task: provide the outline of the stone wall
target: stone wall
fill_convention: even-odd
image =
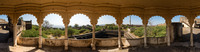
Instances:
[[[42,45],[49,46],[64,46],[64,39],[43,39],[42,43],[44,44]]]
[[[90,46],[92,41],[90,40],[92,39],[69,39],[69,46],[74,47],[89,47]]]
[[[144,39],[142,38],[133,39],[129,39],[123,38],[122,41],[123,45],[126,46],[140,46],[144,44]]]
[[[118,39],[116,38],[96,38],[96,46],[103,47],[107,47],[118,46]],[[90,47],[92,42],[91,40],[93,39],[69,39],[68,43],[70,47]],[[131,39],[122,38],[122,44],[125,46],[141,46],[145,43],[144,42],[143,38]],[[36,38],[32,37],[28,38],[29,37],[19,37],[18,42],[19,45],[32,45],[30,46],[38,45],[38,38],[34,37]],[[64,40],[66,39],[47,39],[43,38],[43,42],[42,40],[44,46],[64,46]],[[150,44],[162,44],[166,43],[166,38],[164,37],[156,37],[158,38],[152,37],[148,37],[147,40],[148,40],[147,43]]]
[[[96,39],[96,46],[108,47],[111,46],[118,46],[118,39],[116,38],[100,38]]]
[[[36,37],[19,37],[17,43],[17,44],[22,45],[34,46],[38,45],[38,38]]]
[[[150,44],[162,44],[167,43],[166,38],[167,37],[147,37],[147,43]]]

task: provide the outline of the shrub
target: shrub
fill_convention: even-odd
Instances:
[[[142,37],[144,33],[144,28],[142,27],[136,27],[133,32],[131,29],[131,33],[132,32],[137,36]]]
[[[39,31],[32,29],[30,30],[26,30],[22,31],[22,32],[21,36],[24,37],[38,37],[39,35]]]
[[[149,26],[151,27],[147,27],[147,36],[150,37],[162,37],[166,36],[166,26]],[[137,36],[142,37],[144,34],[144,28],[142,27],[128,27],[131,28],[131,33],[133,33]]]
[[[76,35],[80,34],[79,31],[79,30],[71,28],[68,28],[68,35],[73,36],[71,35]]]
[[[43,34],[42,37],[44,38],[48,38],[47,35]]]
[[[146,36],[151,37],[164,37],[166,34],[166,26],[153,26],[155,27],[151,26],[153,27],[148,27],[148,35]]]
[[[52,32],[54,37],[61,37],[59,36],[64,35],[64,32],[63,31],[59,29],[56,29],[51,31]]]

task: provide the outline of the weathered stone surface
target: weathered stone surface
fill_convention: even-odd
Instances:
[[[160,44],[167,43],[166,38],[164,37],[148,37],[147,40],[148,40],[147,43],[150,44]]]
[[[116,38],[103,38],[105,39],[101,38],[103,39],[96,39],[96,46],[101,46],[105,47],[110,46],[117,46],[118,44],[118,39]]]
[[[92,40],[93,39],[69,39],[69,41],[67,42],[63,41],[66,39],[43,39],[43,44],[41,45],[50,46],[66,46],[63,44],[68,43],[68,46],[75,47],[87,47],[91,46]],[[108,47],[117,46],[118,44],[118,39],[116,38],[97,38],[99,39],[95,39],[96,43],[96,46],[104,47]],[[144,42],[143,38],[134,39],[130,39],[122,38],[122,44],[125,46],[139,46],[144,44]],[[23,45],[38,45],[38,38],[30,37],[19,37],[18,42],[18,44]],[[152,37],[148,37],[148,44],[161,44],[166,43],[166,38],[164,37],[157,37],[159,38]]]
[[[64,46],[64,39],[46,39],[43,41],[43,45],[50,46]]]
[[[126,38],[122,39],[122,42],[124,46],[139,46],[143,45],[144,41],[143,38],[131,39],[124,39]]]
[[[22,45],[30,45],[31,46],[39,44],[38,43],[38,38],[36,37],[19,37],[18,42],[17,40],[17,44]]]
[[[92,39],[69,39],[69,44],[68,42],[69,46],[76,47],[89,47],[90,46],[92,41],[90,40]]]
[[[158,37],[157,40],[157,44],[162,44],[167,43],[166,37]]]

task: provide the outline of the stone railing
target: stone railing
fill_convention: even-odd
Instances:
[[[96,46],[103,47],[109,47],[118,46],[118,39],[116,38],[98,38],[94,39],[96,40]],[[90,47],[91,45],[91,40],[93,39],[69,39],[68,43],[71,48],[72,47]],[[38,45],[38,38],[36,37],[19,37],[18,42],[16,42],[20,45],[26,45],[33,46]],[[122,42],[124,46],[142,46],[144,43],[143,38],[131,39],[122,38]],[[46,46],[63,46],[65,45],[63,44],[68,42],[64,42],[65,39],[47,39],[43,38],[43,45]],[[166,42],[165,37],[157,37],[159,38],[153,37],[148,37],[147,41],[148,39],[147,43],[151,45],[152,44],[165,44]]]
[[[96,46],[107,47],[118,46],[118,39],[116,38],[97,38],[96,41]]]
[[[142,38],[129,39],[123,38],[122,41],[123,45],[127,47],[128,46],[140,46],[144,44],[144,39]]]
[[[167,37],[147,37],[147,43],[150,44],[162,44],[167,43],[166,38]]]

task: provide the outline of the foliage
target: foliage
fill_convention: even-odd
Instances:
[[[142,37],[144,32],[144,28],[142,27],[133,27],[136,29],[130,31],[135,34],[137,36]]]
[[[55,29],[51,28],[49,29],[48,29],[42,32],[44,36],[49,35],[54,35],[52,36],[57,37],[64,36],[65,35],[65,31],[60,29]]]
[[[39,26],[35,25],[32,25],[32,29],[39,30]]]
[[[99,31],[103,29],[103,26],[96,26],[95,31]]]
[[[105,29],[112,30],[117,30],[118,28],[118,26],[114,24],[106,24],[105,27]]]
[[[147,28],[148,32],[147,33],[148,35],[146,36],[151,37],[164,37],[166,34],[166,26],[152,26]]]
[[[79,30],[71,28],[68,28],[68,35],[72,36],[73,35],[78,35],[79,34]]]
[[[44,20],[43,24],[41,25],[45,28],[43,29],[46,30],[53,27],[52,26],[49,22],[50,21]]]
[[[75,24],[74,27],[77,28],[80,26],[77,24]]]
[[[21,36],[24,37],[38,37],[39,35],[39,31],[34,29],[29,29],[31,30],[23,30]]]
[[[147,27],[147,37],[164,37],[166,34],[166,26],[149,26],[151,27]],[[131,33],[133,33],[137,36],[141,37],[145,34],[143,34],[144,32],[144,28],[142,27],[138,27],[132,26],[134,27],[128,27],[131,29]]]
[[[91,30],[85,29],[80,29],[79,33],[89,33],[90,31]]]

